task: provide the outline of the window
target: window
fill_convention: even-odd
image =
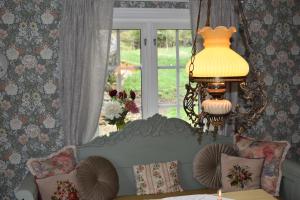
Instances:
[[[109,92],[110,90],[115,89],[119,91],[125,91],[128,95],[131,89],[136,93],[136,97],[135,101],[141,113],[134,114],[130,113],[127,115],[130,120],[134,120],[142,118],[142,108],[141,104],[142,100],[141,87],[142,83],[141,82],[141,31],[138,29],[135,30],[113,30],[112,29],[109,61],[107,82],[104,95],[104,104],[110,99]],[[107,123],[104,119],[103,115],[100,115],[99,121],[101,132],[106,133],[116,131],[116,127]]]
[[[189,17],[189,13],[187,9],[144,9],[116,8],[114,11],[114,20],[112,33],[108,77],[106,91],[104,97],[104,103],[110,99],[108,92],[110,89],[125,90],[128,94],[130,90],[136,91],[137,96],[136,101],[141,113],[135,114],[127,115],[130,120],[145,118],[149,117],[156,113],[159,113],[168,117],[175,117],[187,119],[183,109],[182,103],[185,92],[185,85],[188,81],[188,77],[185,71],[185,65],[191,54],[191,35]],[[101,114],[99,121],[101,134],[105,134],[116,130],[115,126],[108,125],[103,119]]]
[[[176,117],[184,119],[187,119],[186,115],[183,109],[183,105],[182,104],[185,93],[185,85],[188,81],[188,76],[185,70],[185,66],[191,55],[191,30],[163,30],[159,29],[161,30],[157,30],[157,58],[158,80],[158,90],[159,100],[158,98],[159,113],[166,116],[171,117]]]

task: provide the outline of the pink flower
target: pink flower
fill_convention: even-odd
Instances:
[[[267,145],[262,149],[264,150],[262,150],[264,155],[267,161],[268,160],[269,161],[273,159],[274,153],[274,152],[273,148],[268,145]]]
[[[127,101],[125,104],[125,109],[132,113],[138,113],[139,111],[138,107],[137,106],[134,101]]]
[[[266,37],[268,35],[266,30],[265,29],[261,29],[259,32],[261,36],[262,37]]]
[[[295,64],[293,60],[289,59],[287,62],[287,66],[291,68],[294,67]]]
[[[45,65],[38,64],[36,67],[36,71],[40,74],[42,74],[46,72]]]
[[[24,134],[20,136],[19,136],[18,140],[20,144],[25,145],[28,141],[28,137]]]
[[[59,31],[56,29],[52,30],[51,29],[49,36],[53,38],[54,39],[58,37],[59,35]]]
[[[288,118],[287,113],[284,111],[280,111],[278,112],[276,117],[279,122],[285,122]]]
[[[4,39],[8,36],[7,31],[6,31],[2,29],[0,29],[0,39]]]
[[[279,67],[279,61],[276,59],[275,59],[271,62],[271,66],[275,68]]]
[[[288,60],[288,55],[286,51],[279,51],[277,55],[277,58],[280,63],[286,63]]]
[[[52,102],[52,107],[58,109],[60,107],[60,103],[59,99],[54,99]]]
[[[49,136],[47,134],[41,133],[38,138],[39,138],[39,141],[44,144],[49,141]]]
[[[11,109],[11,103],[9,101],[3,100],[4,101],[0,102],[0,106],[3,110],[7,111],[10,107]]]
[[[9,178],[13,178],[15,176],[15,172],[13,170],[9,169],[7,169],[4,173],[5,177]]]
[[[19,75],[21,75],[23,73],[25,69],[24,65],[17,65],[15,69],[15,72]]]
[[[125,91],[121,92],[119,92],[119,96],[118,94],[119,99],[126,99],[127,97],[127,95]]]

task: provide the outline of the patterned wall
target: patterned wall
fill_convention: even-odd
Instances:
[[[59,35],[58,31],[61,11],[61,0],[1,0],[0,8],[0,113],[0,199],[14,199],[13,190],[20,182],[26,171],[24,164],[28,158],[46,155],[62,147],[63,143],[63,136],[60,126],[60,115],[57,80],[59,71],[58,64],[58,43]],[[250,28],[258,54],[253,58],[264,73],[270,100],[270,104],[263,119],[253,128],[252,135],[257,136],[278,139],[286,139],[292,142],[293,147],[289,157],[295,160],[300,160],[300,139],[299,100],[300,96],[299,43],[300,8],[299,1],[296,6],[297,0],[274,0],[270,1],[256,0],[247,0],[245,4],[246,14],[250,21]],[[116,7],[152,7],[187,8],[187,3],[161,2],[116,2]]]
[[[257,67],[264,73],[264,79],[269,100],[269,104],[267,108],[264,116],[249,133],[254,136],[261,138],[280,140],[287,140],[291,142],[292,146],[291,150],[288,156],[291,159],[300,161],[300,117],[299,113],[300,99],[300,58],[299,53],[300,49],[299,45],[300,33],[299,24],[300,26],[300,2],[297,0],[277,0],[267,1],[259,0],[253,1],[249,0],[244,3],[246,15],[249,21],[249,27],[256,55],[252,58],[255,62]]]
[[[58,29],[60,18],[60,11],[61,5],[56,1],[28,0],[24,1],[20,0],[2,0],[0,3],[0,60],[1,65],[0,76],[0,107],[1,111],[0,138],[0,199],[13,199],[13,190],[21,180],[26,171],[24,164],[28,158],[45,155],[58,149],[63,146],[63,137],[60,127],[59,104],[57,80],[58,74],[57,59],[58,61]]]

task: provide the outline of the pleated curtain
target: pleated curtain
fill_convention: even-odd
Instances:
[[[60,86],[62,110],[62,123],[66,144],[80,145],[86,143],[94,137],[98,128],[98,121],[103,99],[110,43],[110,39],[112,24],[113,8],[114,0],[64,0],[63,5],[62,20],[60,26],[60,67],[61,73],[60,82]]]

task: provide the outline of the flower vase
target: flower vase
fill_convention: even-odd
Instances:
[[[116,123],[117,131],[118,131],[122,130],[125,126],[126,124],[124,120],[122,120]]]

